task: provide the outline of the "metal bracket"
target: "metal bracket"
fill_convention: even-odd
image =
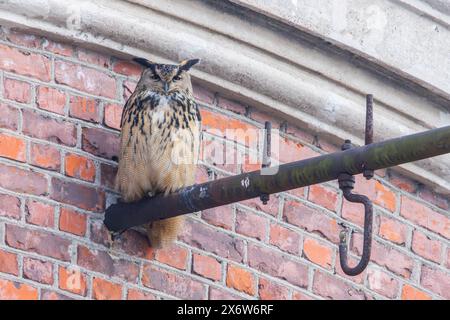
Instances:
[[[271,122],[267,121],[265,123],[264,138],[263,155],[262,164],[262,168],[270,167],[271,163],[271,129],[272,127]],[[265,193],[260,195],[260,199],[264,205],[266,205],[270,199],[270,195]]]

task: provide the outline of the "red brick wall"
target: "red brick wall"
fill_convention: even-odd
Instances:
[[[337,252],[338,235],[344,223],[356,230],[352,237],[351,251],[354,262],[361,252],[362,209],[344,202],[335,182],[274,195],[266,207],[257,200],[251,200],[191,215],[178,242],[170,249],[152,250],[139,230],[128,230],[111,247],[102,222],[104,208],[115,198],[112,187],[116,166],[119,122],[122,106],[136,83],[141,69],[124,61],[39,37],[2,30],[0,42],[0,298],[45,299],[142,299],[180,298],[341,299],[431,299],[450,298],[450,233],[449,200],[412,181],[388,171],[379,171],[373,181],[365,182],[359,177],[356,189],[372,198],[376,204],[372,262],[363,274],[352,278],[344,275],[339,266]],[[218,94],[196,87],[196,95],[201,104],[206,144],[223,146],[227,153],[249,153],[244,145],[235,148],[222,137],[213,136],[219,128],[261,128],[267,118],[275,126],[284,128],[280,160],[286,162],[334,151],[335,147],[289,124],[260,112],[257,108],[229,101]],[[209,154],[204,153],[197,177],[199,182],[256,169],[260,166],[246,163],[240,165],[215,165]]]

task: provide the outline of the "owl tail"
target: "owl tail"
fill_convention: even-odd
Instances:
[[[176,240],[178,235],[182,230],[184,223],[184,216],[178,216],[176,217],[170,218],[153,222],[147,225],[147,234],[152,248],[164,248],[169,246]]]

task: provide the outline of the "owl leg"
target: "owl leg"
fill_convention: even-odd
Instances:
[[[153,248],[161,248],[169,246],[176,240],[178,235],[181,231],[184,223],[184,216],[179,216],[170,218],[153,222],[147,226],[147,232],[150,243]]]

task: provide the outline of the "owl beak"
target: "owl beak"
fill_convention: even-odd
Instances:
[[[164,82],[164,89],[165,93],[168,93],[169,89],[169,84],[166,82]]]

